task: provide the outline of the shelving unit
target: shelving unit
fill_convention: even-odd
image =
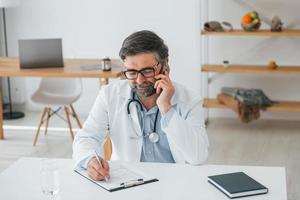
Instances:
[[[266,65],[229,65],[225,68],[224,65],[212,64],[203,64],[200,71],[205,72],[222,73],[245,74],[264,75],[268,74],[269,75],[300,75],[300,66],[279,66],[275,69],[270,68],[270,66]],[[235,30],[228,32],[213,32],[201,31],[202,36],[265,36],[288,36],[286,37],[295,36],[300,36],[300,30],[295,29],[287,29],[280,32],[272,32],[269,30],[261,30],[254,32],[247,32],[243,30]],[[300,112],[300,101],[275,101],[275,103],[270,107],[266,109],[266,111],[275,112]],[[224,104],[219,103],[217,99],[206,98],[205,97],[203,106],[207,108],[228,109]]]

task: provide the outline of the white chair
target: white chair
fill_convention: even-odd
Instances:
[[[44,105],[44,109],[41,115],[41,117],[36,134],[33,143],[34,147],[37,142],[41,126],[46,122],[45,127],[45,135],[47,135],[47,131],[50,118],[55,114],[62,108],[64,108],[66,119],[71,136],[72,140],[74,139],[74,136],[70,119],[70,114],[75,118],[77,123],[80,128],[82,127],[79,119],[72,105],[76,100],[78,100],[82,92],[82,84],[81,79],[77,78],[42,78],[39,87],[35,93],[33,94],[31,98],[33,102]],[[50,107],[58,107],[58,109],[54,110]]]

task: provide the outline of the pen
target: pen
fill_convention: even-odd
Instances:
[[[136,179],[138,180],[133,180],[121,183],[120,185],[126,188],[127,187],[129,187],[139,185],[144,183],[144,180],[142,179]]]
[[[103,159],[99,156],[98,155],[97,151],[95,150],[94,149],[94,153],[97,160],[99,164],[102,168],[104,168],[100,160],[101,160]],[[105,176],[104,175],[105,181],[108,181],[108,178]]]

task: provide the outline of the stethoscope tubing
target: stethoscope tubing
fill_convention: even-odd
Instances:
[[[129,99],[129,101],[127,105],[127,113],[132,123],[133,120],[131,116],[130,109],[130,104],[135,103],[137,103],[139,105],[140,111],[143,111],[144,110],[142,105],[140,101],[136,99],[135,98],[135,92],[133,92],[132,99]],[[154,124],[154,128],[153,133],[156,133],[157,135],[156,130],[157,120],[158,118],[159,110],[158,108],[155,116]],[[137,136],[139,137],[143,137],[141,134],[140,136],[136,130],[135,131]],[[132,124],[133,126],[133,123]]]

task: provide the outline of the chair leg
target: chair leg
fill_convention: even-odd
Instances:
[[[82,126],[80,122],[79,118],[73,106],[72,105],[71,103],[70,107],[72,111],[73,115],[74,119],[75,118],[79,128],[82,128]]]
[[[72,129],[72,127],[69,114],[70,114],[69,111],[68,107],[66,106],[64,106],[65,113],[67,120],[67,122],[71,136],[73,142],[74,138],[74,135]]]
[[[38,138],[41,126],[42,126],[45,115],[47,111],[47,108],[44,108],[44,109],[41,116],[37,131],[33,142],[33,146],[37,146],[36,145]]]
[[[51,108],[47,108],[47,116],[45,128],[45,135],[47,135],[48,125],[50,120],[51,114]]]

